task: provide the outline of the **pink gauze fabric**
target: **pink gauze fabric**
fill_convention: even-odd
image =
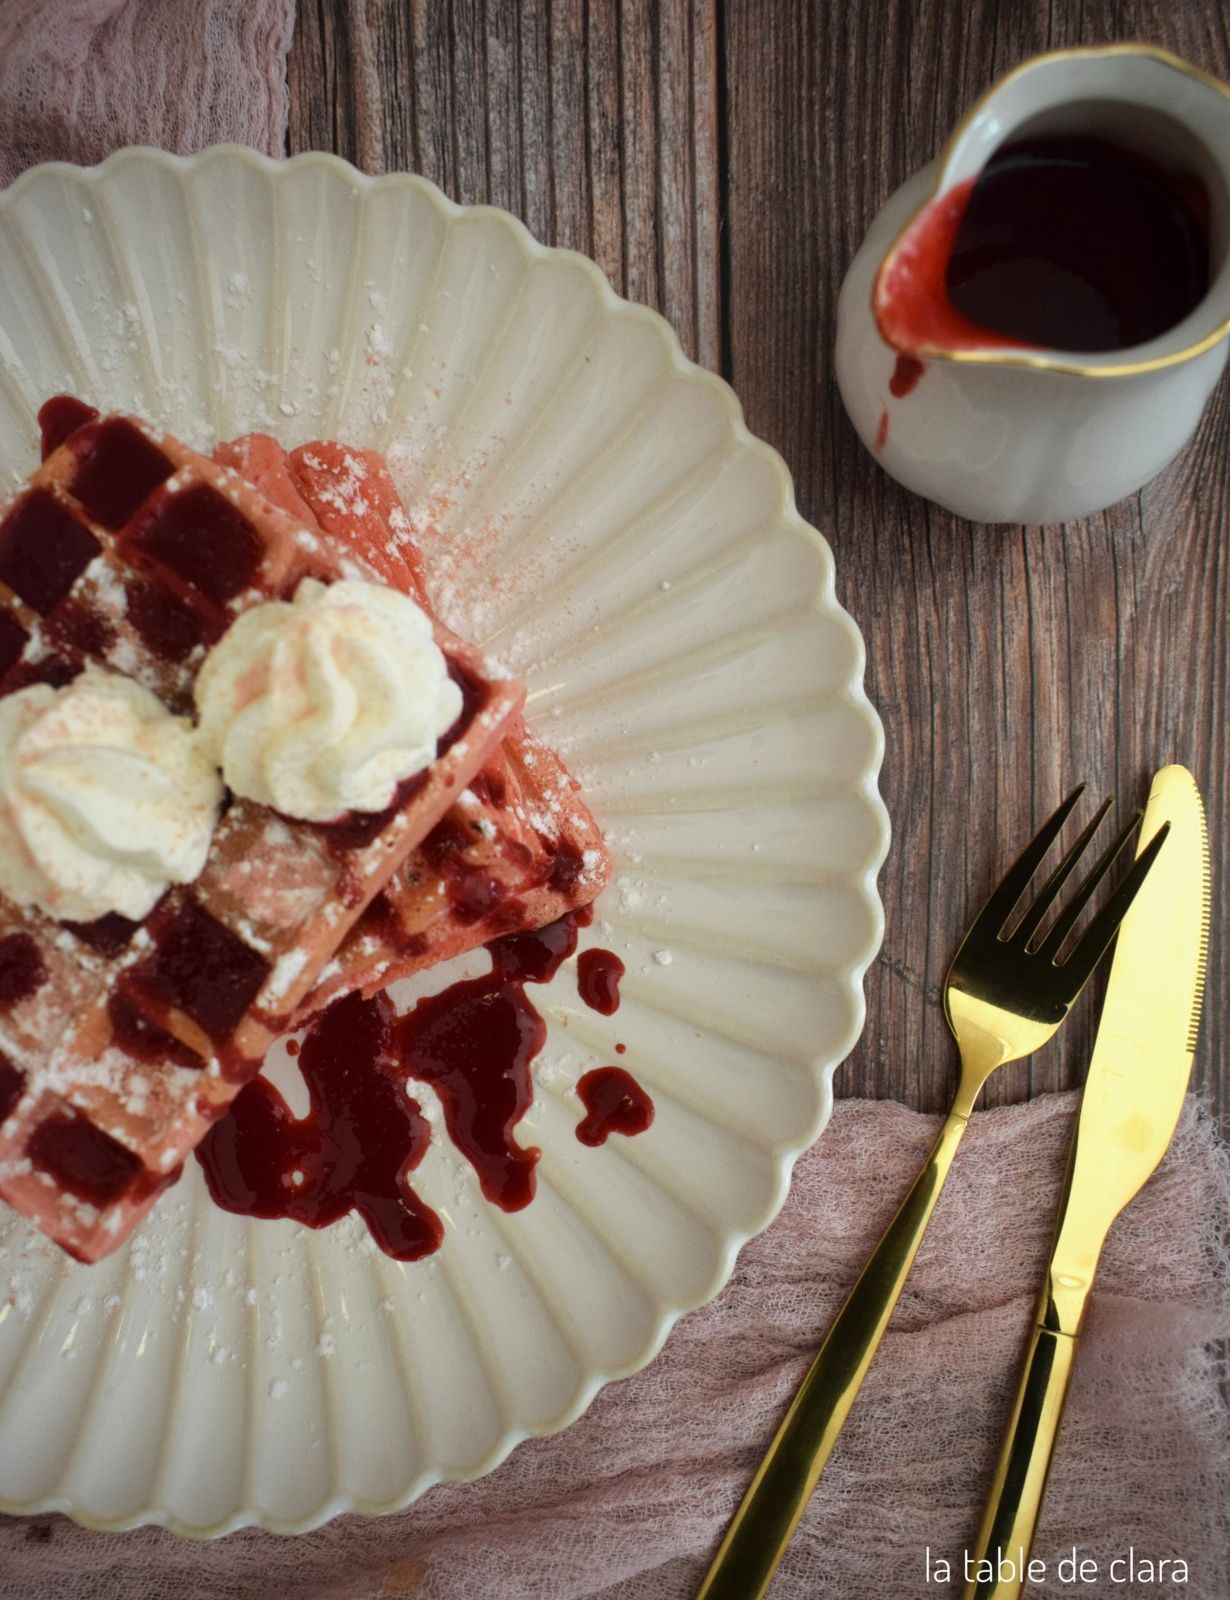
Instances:
[[[682,1600],[693,1593],[718,1538],[829,1322],[924,1156],[938,1121],[888,1102],[838,1101],[830,1129],[800,1163],[781,1217],[741,1252],[732,1281],[714,1303],[684,1318],[644,1372],[606,1388],[580,1421],[559,1436],[522,1443],[500,1469],[475,1484],[437,1487],[405,1512],[378,1519],[347,1517],[294,1539],[250,1530],[201,1546],[151,1528],[113,1536],[85,1531],[61,1517],[0,1520],[0,1600],[136,1600],[167,1595],[202,1600]],[[1076,1099],[1064,1094],[974,1117],[889,1332],[771,1591],[772,1600],[929,1600],[961,1589],[926,1579],[926,1558],[956,1560],[975,1537],[1045,1261]],[[1221,1389],[1227,1369],[1213,1342],[1230,1332],[1226,1231],[1230,1216],[1230,1160],[1210,1118],[1189,1101],[1164,1165],[1114,1226],[1093,1297],[1035,1552],[1055,1576],[1031,1595],[1225,1600],[1230,1591],[1230,1441]],[[1114,1582],[1110,1562],[1133,1558],[1187,1562],[1186,1583]],[[1058,1580],[1058,1560],[1071,1546],[1101,1569],[1096,1586]]]
[[[240,142],[274,155],[283,153],[289,106],[286,65],[294,19],[294,0],[0,0],[0,187],[33,163],[56,160],[92,165],[122,145],[148,143],[185,155],[217,142]]]

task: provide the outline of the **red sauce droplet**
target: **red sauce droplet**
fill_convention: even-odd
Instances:
[[[917,385],[925,370],[923,363],[915,358],[904,354],[899,354],[896,360],[889,384],[890,393],[896,398],[903,398],[911,393]]]
[[[588,1007],[605,1015],[611,1015],[618,1009],[620,1002],[619,983],[626,970],[623,962],[611,952],[603,949],[589,949],[578,956],[578,992],[582,1000]]]
[[[285,1047],[288,1055],[293,1059],[298,1058],[300,1054],[301,1048],[300,1041],[293,1039],[289,1039],[286,1043]]]
[[[600,1146],[613,1131],[629,1137],[643,1132],[653,1123],[654,1109],[652,1099],[628,1072],[621,1068],[611,1066],[591,1070],[582,1076],[577,1085],[578,1096],[586,1108],[586,1115],[576,1129],[577,1138],[587,1146]]]
[[[613,1046],[616,1053],[621,1055],[626,1052],[626,1043],[618,1042]]]
[[[882,450],[887,442],[889,427],[889,418],[887,408],[881,412],[875,439],[875,450]]]
[[[427,1150],[431,1132],[416,1102],[408,1097],[396,1061],[393,1037],[396,1020],[392,1004],[384,994],[369,1000],[351,994],[333,1005],[310,1025],[298,1059],[310,1095],[310,1112],[302,1121],[293,1117],[283,1097],[265,1078],[257,1077],[240,1092],[227,1115],[211,1129],[197,1151],[213,1200],[230,1212],[266,1218],[287,1217],[315,1228],[325,1227],[353,1209],[363,1218],[380,1248],[396,1259],[413,1261],[437,1249],[444,1233],[439,1217],[416,1195],[407,1178]]]
[[[55,396],[46,401],[37,414],[40,429],[41,457],[44,461],[79,428],[99,417],[98,410],[73,396],[65,394]]]

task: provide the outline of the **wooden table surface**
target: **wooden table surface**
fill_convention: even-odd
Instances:
[[[1230,6],[1213,0],[636,0],[301,0],[290,62],[290,150],[332,149],[370,172],[403,168],[426,175],[458,202],[491,202],[520,216],[537,237],[593,256],[621,293],[661,310],[691,356],[733,384],[753,430],[780,450],[794,476],[800,508],[834,546],[838,593],[867,639],[867,689],[886,726],[882,787],[895,837],[880,883],[887,917],[884,946],[867,979],[868,1027],[838,1078],[838,1091],[940,1108],[954,1081],[938,986],[965,922],[1008,858],[1077,778],[1131,806],[1143,799],[1153,767],[1178,759],[1196,771],[1209,809],[1215,887],[1225,879],[1230,586],[1230,404],[1222,384],[1188,450],[1140,494],[1083,523],[1042,529],[976,527],[914,497],[889,480],[860,445],[841,407],[832,372],[835,306],[841,278],[874,213],[894,188],[938,151],[954,121],[990,81],[1027,55],[1052,47],[1135,38],[1162,44],[1209,71],[1230,78]],[[987,1092],[996,1103],[1080,1081],[1096,1013],[1087,997],[1056,1041],[1031,1062],[999,1072]],[[1224,1112],[1230,1105],[1230,1061],[1224,1028],[1230,978],[1215,910],[1205,1029],[1196,1070]]]

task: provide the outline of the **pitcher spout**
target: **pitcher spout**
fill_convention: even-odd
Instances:
[[[879,334],[909,364],[935,360],[1042,369],[1098,378],[1116,378],[1177,365],[1207,352],[1230,332],[1230,88],[1167,52],[1140,44],[1054,52],[1023,63],[988,91],[958,126],[931,174],[930,191],[885,252],[874,279],[872,309]]]

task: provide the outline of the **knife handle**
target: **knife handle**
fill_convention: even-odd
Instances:
[[[968,1119],[954,1111],[948,1117],[925,1164],[850,1293],[802,1383],[730,1525],[697,1596],[697,1600],[757,1600],[764,1594],[821,1474],[873,1358],[912,1265]]]
[[[1009,1429],[1000,1455],[973,1557],[966,1570],[974,1574],[963,1591],[963,1600],[1017,1600],[1027,1586],[1026,1571],[1075,1357],[1077,1336],[1035,1324]],[[985,1561],[998,1576],[981,1580],[977,1575]]]

